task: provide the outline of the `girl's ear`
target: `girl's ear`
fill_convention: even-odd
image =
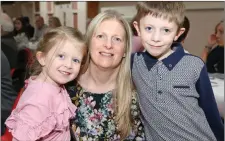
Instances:
[[[45,66],[45,56],[43,52],[39,51],[36,53],[36,57],[38,61],[41,65],[41,66]]]
[[[175,41],[185,32],[185,28],[180,28],[180,29],[177,34],[174,38],[174,42]]]

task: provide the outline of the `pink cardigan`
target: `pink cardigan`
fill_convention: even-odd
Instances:
[[[20,141],[24,141],[45,140],[60,141],[58,140],[68,141],[70,140],[69,119],[75,116],[75,112],[76,108],[72,103],[67,92],[64,87],[57,87],[51,84],[45,82],[35,81],[30,78],[28,81],[28,85],[21,97],[16,108],[12,112],[8,118],[5,123],[9,130],[12,134],[13,140]]]

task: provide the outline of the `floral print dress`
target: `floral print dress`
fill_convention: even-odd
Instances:
[[[113,103],[112,90],[106,93],[98,94],[85,91],[77,82],[74,86],[74,82],[72,86],[67,86],[67,90],[70,95],[72,101],[77,107],[76,113],[76,117],[70,121],[71,123],[71,132],[72,140],[81,141],[111,141],[120,140],[120,138],[116,131],[116,126],[114,120]],[[125,140],[128,141],[134,140],[139,141],[144,141],[144,130],[139,118],[139,111],[136,99],[133,95],[132,101],[131,112],[134,122],[134,128],[132,132]]]

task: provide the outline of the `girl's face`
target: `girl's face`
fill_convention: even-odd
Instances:
[[[219,45],[224,45],[224,31],[223,22],[221,23],[217,26],[216,33],[216,40]]]
[[[54,85],[62,85],[75,79],[77,76],[80,70],[81,64],[83,57],[83,48],[84,44],[79,42],[75,42],[76,46],[70,41],[65,41],[62,46],[57,45],[51,49],[50,50],[47,54],[41,53],[40,57],[39,58],[39,63],[43,66],[42,69],[42,73],[43,75],[48,77],[45,77],[45,81],[46,81],[53,84]]]
[[[22,29],[22,24],[20,20],[16,20],[15,23],[15,29],[18,31]]]

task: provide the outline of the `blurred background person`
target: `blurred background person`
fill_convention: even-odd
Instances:
[[[30,24],[30,20],[29,17],[25,16],[24,18],[23,16],[23,19],[25,23],[25,28],[27,33],[28,39],[31,39],[33,37],[34,33],[34,27]]]
[[[58,17],[50,17],[49,20],[49,28],[55,28],[61,26],[61,23]]]
[[[23,17],[19,17],[18,19],[17,17],[14,23],[14,39],[16,40],[19,51],[20,50],[24,48],[28,47],[29,40],[28,39],[28,35],[27,35],[25,22]]]
[[[15,91],[13,86],[12,83],[12,79],[10,73],[10,66],[7,58],[3,52],[2,50],[1,52],[1,66],[2,64],[1,71],[1,134],[2,136],[5,131],[5,124],[4,124],[6,120],[10,114],[15,100],[17,96],[17,92]]]
[[[214,34],[211,34],[208,40],[208,44],[205,47],[202,54],[202,60],[206,63],[207,71],[210,73],[224,73],[224,21],[222,20],[216,25]]]
[[[42,16],[36,16],[35,23],[36,25],[34,35],[32,39],[30,40],[35,41],[39,41],[39,40],[46,32],[48,28],[48,27],[44,22],[44,20]]]
[[[17,45],[15,39],[13,37],[13,33],[12,33],[14,29],[13,23],[11,18],[6,14],[2,12],[0,14],[1,22],[0,20],[1,26],[1,49],[4,53],[8,60],[10,65],[10,69],[18,67],[17,66],[17,53],[18,53],[17,49]]]

